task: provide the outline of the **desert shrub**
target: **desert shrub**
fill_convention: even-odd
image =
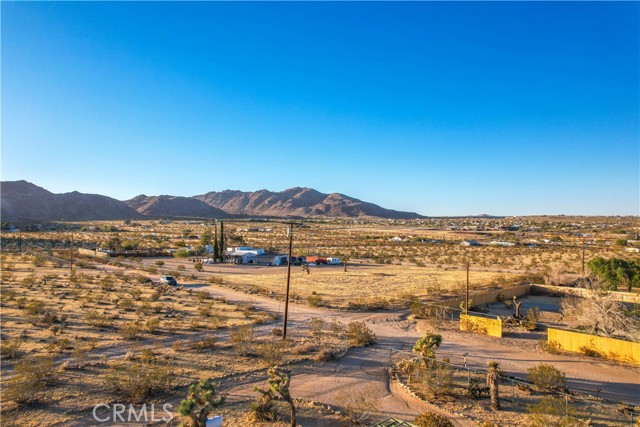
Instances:
[[[0,346],[0,354],[2,358],[9,359],[15,359],[19,358],[21,354],[19,350],[23,343],[22,339],[15,338],[13,339],[7,339],[3,340]]]
[[[18,403],[25,403],[30,401],[37,400],[37,393],[44,390],[49,385],[55,381],[57,372],[53,357],[29,357],[17,362],[14,368],[13,376],[4,382],[2,393],[4,399]]]
[[[441,415],[437,414],[433,412],[426,412],[419,415],[415,418],[414,423],[417,427],[453,427],[453,424],[445,417]]]
[[[210,317],[212,313],[212,309],[211,305],[207,304],[206,304],[198,307],[198,312],[202,318],[203,317],[206,318],[206,317]]]
[[[311,318],[308,322],[308,327],[309,335],[316,340],[319,346],[322,342],[322,338],[324,334],[324,331],[327,325],[325,321],[319,318]]]
[[[529,309],[526,313],[526,317],[525,326],[527,330],[532,331],[536,330],[537,329],[538,321],[540,317],[540,311],[538,307],[534,307]]]
[[[307,297],[307,301],[310,306],[314,307],[318,307],[322,306],[323,302],[322,296],[318,295],[317,295],[315,291],[313,291],[312,294]]]
[[[203,271],[203,264],[200,262],[196,262],[194,265],[195,270],[197,270],[199,272]]]
[[[144,329],[148,332],[152,334],[156,333],[158,330],[160,326],[160,319],[156,317],[150,317],[145,321],[144,325]]]
[[[123,339],[129,340],[133,340],[138,338],[142,332],[142,327],[139,322],[133,321],[129,321],[131,322],[127,322],[120,326],[118,333],[122,336]]]
[[[212,276],[207,280],[212,284],[222,284],[223,282],[223,278],[219,276]]]
[[[237,354],[244,356],[249,355],[254,344],[255,336],[254,329],[252,325],[242,325],[235,328],[230,331],[230,342]]]
[[[174,385],[174,370],[171,363],[162,359],[146,362],[139,361],[127,362],[123,364],[112,365],[109,372],[105,375],[105,380],[108,387],[115,395],[121,398],[124,396],[132,403],[142,403],[152,393],[169,390]]]
[[[365,322],[359,322],[355,321],[351,322],[347,325],[347,337],[350,345],[359,347],[371,345],[375,343],[377,339],[375,335],[367,326]]]
[[[530,427],[580,427],[586,425],[578,420],[575,416],[575,409],[563,399],[555,397],[545,397],[537,403],[528,408],[528,418]]]
[[[269,366],[273,366],[278,365],[282,362],[283,358],[283,351],[284,353],[283,343],[280,339],[276,341],[269,341],[261,344],[258,348],[258,354]]]
[[[422,383],[431,396],[435,398],[442,395],[448,394],[451,392],[453,383],[453,370],[447,358],[442,362],[428,364],[426,369],[421,372],[422,378]]]
[[[27,315],[36,316],[44,313],[46,309],[45,303],[39,300],[32,300],[27,303],[24,307],[24,309]]]
[[[173,256],[177,258],[186,258],[190,256],[192,252],[186,249],[179,249],[173,253]]]
[[[133,311],[135,308],[135,304],[133,300],[128,298],[122,298],[118,303],[118,307],[126,311]]]
[[[202,303],[211,298],[210,294],[208,292],[204,291],[196,291],[193,293],[196,298],[198,302]]]
[[[548,342],[548,340],[544,338],[543,338],[538,341],[538,343],[537,347],[541,350],[547,352],[551,354],[560,354],[560,346],[558,342],[554,341]]]
[[[165,263],[161,260],[157,260],[159,261],[155,261],[154,264],[160,267],[164,265]]]
[[[202,338],[193,342],[189,344],[189,347],[194,350],[205,351],[209,351],[213,350],[218,340],[217,336],[213,334],[208,334]]]
[[[298,355],[307,354],[311,353],[315,351],[317,347],[312,343],[305,343],[296,346],[293,348],[293,352]]]
[[[272,329],[272,335],[275,336],[282,336],[283,332],[282,328],[277,328],[277,327]]]
[[[106,277],[101,278],[99,284],[100,289],[104,291],[110,292],[115,290],[115,284],[113,279],[109,276],[104,276]]]
[[[112,320],[106,315],[99,312],[95,310],[91,310],[86,313],[85,317],[85,321],[90,325],[94,327],[101,328],[107,328],[112,326]]]
[[[468,385],[467,390],[467,395],[473,399],[479,399],[483,397],[489,397],[489,387],[486,385],[477,381],[472,378]]]
[[[70,355],[70,367],[77,369],[82,369],[86,363],[89,357],[88,353],[90,346],[79,346],[74,348]]]
[[[592,357],[602,357],[602,354],[595,349],[591,347],[587,346],[581,346],[579,349],[580,352],[587,356]]]
[[[543,363],[528,369],[529,377],[537,389],[545,391],[562,390],[566,388],[566,379],[565,374],[552,365]]]
[[[322,349],[315,355],[314,360],[318,361],[319,362],[331,362],[336,360],[336,356],[335,352],[329,349],[323,348],[325,349]]]
[[[2,302],[6,302],[13,301],[18,293],[15,290],[11,289],[3,289],[2,292]],[[3,278],[0,280],[6,284],[6,280]]]
[[[72,350],[74,347],[69,339],[65,338],[58,338],[48,345],[48,348],[53,351],[60,353],[62,353],[69,350]]]

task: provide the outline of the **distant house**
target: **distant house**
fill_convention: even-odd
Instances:
[[[237,264],[249,264],[256,263],[256,256],[258,255],[249,252],[235,251],[227,252],[226,257],[226,261],[230,263]]]
[[[284,265],[288,264],[288,255],[284,254],[277,253],[271,252],[265,252],[255,256],[255,263],[260,265],[277,266]]]
[[[478,242],[474,240],[466,240],[460,243],[462,244],[460,245],[465,246],[480,246],[482,245]]]
[[[236,247],[227,247],[225,253],[227,262],[238,264],[253,264],[257,263],[257,256],[263,254],[265,251],[262,249],[256,248],[252,248],[248,246],[240,246]]]
[[[341,259],[338,257],[328,257],[327,260],[327,264],[330,265],[338,265],[341,263]]]

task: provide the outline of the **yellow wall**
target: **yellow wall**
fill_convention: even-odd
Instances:
[[[512,299],[514,296],[519,297],[530,294],[531,284],[525,284],[508,288],[500,289],[478,293],[470,295],[469,298],[471,301],[472,305],[481,305],[495,303],[498,293],[502,295],[504,299]],[[465,301],[465,296],[454,298],[443,300],[436,303],[437,305],[449,307],[457,310]]]
[[[597,352],[603,357],[611,359],[640,365],[640,343],[575,332],[549,328],[548,331],[548,344],[555,345],[560,349],[570,351],[583,353],[586,348]]]
[[[502,327],[501,318],[494,319],[476,316],[460,314],[460,330],[474,332],[502,338]]]

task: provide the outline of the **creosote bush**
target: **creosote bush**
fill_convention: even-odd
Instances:
[[[169,390],[173,386],[174,380],[174,369],[170,362],[161,359],[149,358],[144,361],[129,361],[122,364],[113,365],[106,377],[107,386],[111,389],[113,393],[119,397],[124,397],[133,403],[142,403],[151,393]]]
[[[350,345],[358,347],[366,346],[374,344],[376,341],[376,336],[367,326],[365,322],[359,322],[355,321],[351,322],[347,325],[347,335]]]
[[[528,369],[529,377],[538,390],[546,391],[563,390],[566,388],[566,379],[565,374],[552,365],[543,363]]]
[[[418,427],[453,427],[453,424],[445,417],[441,415],[437,414],[433,412],[426,412],[419,415],[415,418],[414,423]]]
[[[15,366],[12,377],[5,381],[2,392],[3,396],[3,400],[13,401],[19,404],[37,400],[38,396],[38,392],[45,390],[47,386],[54,382],[57,372],[53,357],[46,356],[40,357],[32,357],[21,359]]]

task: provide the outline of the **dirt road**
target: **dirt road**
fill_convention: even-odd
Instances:
[[[468,367],[486,369],[487,361],[498,360],[506,373],[522,378],[527,378],[527,369],[540,363],[552,363],[566,373],[569,389],[595,395],[600,388],[600,397],[640,405],[640,369],[626,365],[618,365],[581,356],[552,355],[514,346],[510,340],[503,340],[456,331],[443,330],[443,343],[437,353],[448,355],[453,363],[461,363],[466,352]],[[326,403],[332,403],[332,392],[338,382],[354,382],[364,385],[376,377],[389,362],[390,357],[397,357],[400,353],[410,354],[412,346],[421,335],[413,325],[402,318],[406,313],[398,311],[379,313],[350,312],[315,308],[291,303],[289,315],[289,330],[292,334],[304,329],[305,324],[311,317],[318,317],[330,322],[334,318],[341,322],[366,321],[378,337],[378,343],[372,347],[350,351],[350,355],[327,367],[341,374],[325,377],[320,369],[316,375],[308,373],[292,382],[299,395]],[[205,288],[213,295],[238,303],[252,303],[255,307],[269,312],[282,313],[283,309],[281,302],[260,296],[247,294],[222,287],[212,285]],[[388,413],[400,416],[406,410],[406,402],[390,404]],[[391,393],[381,391],[379,398],[383,399]]]

